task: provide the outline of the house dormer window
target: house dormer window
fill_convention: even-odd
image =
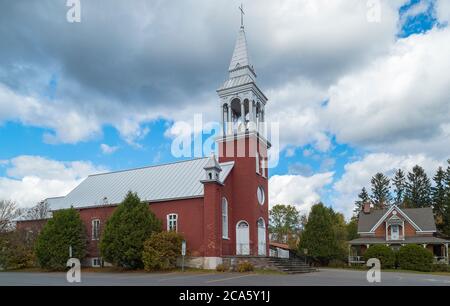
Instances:
[[[399,217],[395,211],[394,211],[391,218],[386,221],[386,240],[403,240],[404,238],[404,220],[400,218]]]

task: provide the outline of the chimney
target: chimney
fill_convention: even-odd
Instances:
[[[370,202],[367,202],[363,204],[363,210],[364,214],[370,214],[371,210],[371,206]]]

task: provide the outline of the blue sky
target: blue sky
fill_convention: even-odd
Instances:
[[[0,32],[2,44],[0,67],[0,197],[13,199],[23,206],[30,205],[42,196],[56,196],[69,190],[90,172],[131,168],[174,161],[168,130],[178,121],[190,121],[194,112],[203,114],[206,120],[217,120],[216,89],[225,78],[239,23],[237,3],[218,1],[216,6],[207,3],[201,13],[183,2],[154,6],[138,0],[125,3],[115,2],[107,9],[100,4],[84,4],[81,24],[68,24],[64,19],[67,8],[57,2],[45,1],[40,4],[21,1],[0,5],[0,27],[13,29],[10,34]],[[447,34],[447,6],[438,1],[381,1],[381,22],[375,25],[363,20],[368,7],[358,4],[349,11],[344,2],[328,8],[320,0],[313,5],[306,1],[286,2],[288,9],[270,4],[257,6],[254,1],[247,1],[246,27],[253,64],[258,74],[258,83],[269,98],[268,116],[276,122],[293,115],[288,126],[281,125],[281,158],[277,167],[270,170],[271,184],[278,191],[281,183],[290,182],[291,199],[271,194],[272,202],[290,202],[305,211],[315,201],[321,200],[348,215],[355,195],[375,170],[376,164],[366,165],[371,158],[380,162],[378,170],[388,172],[397,167],[408,167],[417,162],[429,167],[430,173],[449,156],[438,144],[448,143],[449,120],[441,117],[447,110],[440,100],[450,97],[445,85],[437,88],[440,98],[427,94],[427,105],[434,105],[436,119],[434,125],[416,119],[423,105],[417,107],[418,113],[408,114],[406,89],[426,85],[423,75],[399,82],[395,73],[374,79],[378,71],[373,67],[391,67],[402,45],[407,45],[412,57],[401,55],[409,69],[422,66],[420,47]],[[397,106],[397,112],[405,114],[405,122],[394,125],[389,113],[384,114],[376,104],[381,102]],[[52,179],[45,174],[48,167],[61,167],[71,175],[55,179],[59,183],[52,187]],[[398,87],[386,88],[383,78],[391,78]],[[373,82],[376,94],[369,94],[365,82]],[[48,31],[48,35],[32,33],[36,26]],[[80,171],[71,163],[76,161],[86,166]],[[32,176],[38,180],[35,185],[24,182]],[[120,28],[116,21],[117,15],[125,21]],[[348,87],[361,90],[350,93]],[[425,56],[434,57],[433,49]],[[403,92],[404,82],[410,82]],[[432,78],[434,70],[427,70]]]

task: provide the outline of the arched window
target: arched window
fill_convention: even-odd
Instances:
[[[167,231],[173,231],[177,232],[178,219],[178,215],[174,213],[167,215]]]
[[[227,198],[222,198],[222,236],[224,239],[228,239],[229,238],[228,227],[228,203],[226,199]]]

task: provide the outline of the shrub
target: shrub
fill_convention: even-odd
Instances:
[[[175,232],[163,232],[152,234],[150,238],[145,241],[142,256],[142,260],[146,271],[165,270],[176,268],[177,259],[181,254],[181,248],[183,237]]]
[[[345,262],[341,260],[334,259],[332,260],[328,263],[328,267],[335,268],[342,268],[346,266]]]
[[[433,272],[450,272],[450,266],[446,264],[440,263],[436,264],[433,264],[431,270]]]
[[[145,240],[149,238],[152,233],[161,231],[161,223],[149,209],[148,203],[142,203],[136,193],[129,192],[121,204],[116,209],[107,222],[100,242],[100,250],[104,260],[117,266],[130,269],[143,268],[142,255]]]
[[[216,266],[216,271],[219,272],[226,272],[227,270],[226,266],[224,264],[220,264]]]
[[[44,268],[54,270],[62,270],[66,269],[66,264],[69,257],[69,247],[72,246],[72,257],[81,260],[85,257],[86,239],[85,229],[79,214],[74,208],[67,209],[53,212],[53,218],[46,223],[37,239],[35,250],[38,264]]]
[[[17,231],[0,234],[0,267],[4,269],[20,269],[34,266],[35,261],[34,250],[33,251],[36,236],[23,230],[17,230]]]
[[[368,248],[364,255],[364,258],[366,261],[371,258],[375,258],[379,259],[381,263],[381,267],[386,269],[395,267],[396,260],[396,256],[393,250],[389,247],[385,245],[373,245]]]
[[[241,273],[246,272],[254,271],[254,266],[250,262],[244,261],[246,262],[240,262],[237,267],[237,271]]]
[[[431,252],[421,246],[417,245],[406,245],[401,247],[398,253],[398,259],[399,265],[401,269],[410,270],[422,271],[427,272],[431,271],[433,263],[433,256]]]

